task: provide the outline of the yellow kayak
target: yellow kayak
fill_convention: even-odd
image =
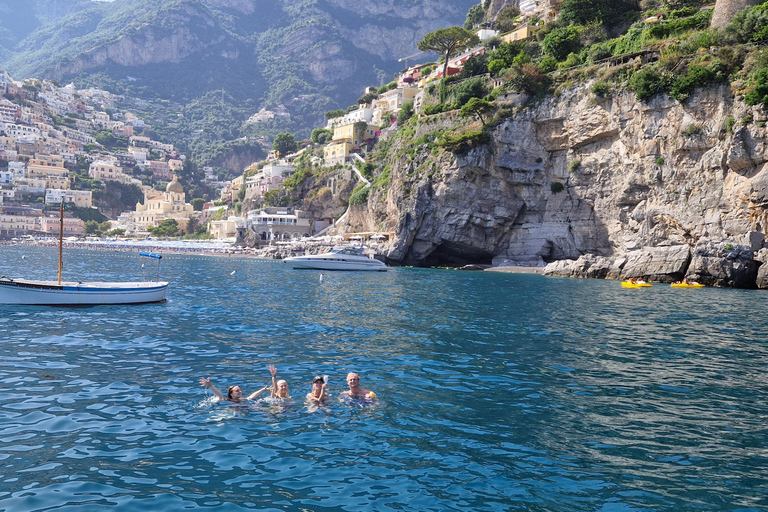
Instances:
[[[633,283],[629,281],[624,281],[620,284],[625,288],[635,288],[652,287],[651,283],[641,282],[637,283]]]
[[[674,288],[701,288],[705,287],[705,285],[698,283],[687,284],[685,283],[672,283],[670,286]]]

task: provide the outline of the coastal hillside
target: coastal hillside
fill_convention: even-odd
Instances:
[[[271,122],[239,131],[236,135],[265,135],[270,137],[281,131],[304,132],[321,118],[325,111],[354,102],[365,86],[390,82],[393,73],[403,67],[397,60],[417,53],[416,44],[425,33],[440,27],[463,22],[472,0],[369,1],[329,0],[118,0],[110,2],[39,0],[24,2],[1,0],[0,5],[0,66],[19,79],[29,77],[67,82],[74,80],[78,87],[91,85],[138,98],[170,102],[166,110],[174,111],[211,93],[221,102],[232,105],[236,123],[243,123],[262,108],[280,113]],[[179,131],[178,139],[190,136]]]
[[[478,264],[540,266],[554,263],[553,274],[619,278],[637,275],[668,283],[691,275],[706,284],[749,287],[768,285],[759,275],[768,211],[768,135],[766,50],[759,44],[765,36],[764,4],[738,12],[719,28],[710,26],[714,4],[675,9],[661,5],[654,10],[623,13],[627,28],[617,37],[584,38],[591,29],[571,23],[551,23],[537,41],[493,49],[457,77],[426,87],[420,106],[411,116],[402,111],[396,127],[386,129],[364,168],[372,185],[344,190],[352,207],[336,228],[345,232],[390,232],[393,236],[383,255],[393,264],[427,266]],[[568,53],[546,43],[557,30],[574,35]]]

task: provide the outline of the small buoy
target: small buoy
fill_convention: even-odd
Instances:
[[[24,255],[22,255],[22,259],[25,259],[27,257]]]
[[[376,394],[373,392],[369,392],[366,396],[366,398],[371,399],[372,399],[376,398]]]
[[[230,274],[231,275],[233,275],[237,272],[233,270]]]
[[[322,282],[324,278],[324,274],[322,273],[321,272],[319,279],[320,282]]]

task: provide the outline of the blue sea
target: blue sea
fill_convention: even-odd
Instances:
[[[137,280],[145,276],[171,281],[167,304],[78,308],[0,306],[0,511],[189,511],[766,511],[768,505],[768,292],[724,289],[621,288],[617,281],[555,279],[536,275],[402,268],[383,273],[324,273],[286,269],[279,261],[166,254],[160,265],[131,253],[66,250],[64,280]],[[55,280],[57,249],[0,246],[0,275]],[[197,381],[208,376],[221,389],[237,383],[246,395],[270,383],[269,364],[275,364],[294,398],[286,403],[220,404]],[[360,373],[362,386],[376,392],[377,403],[348,403],[338,400],[348,371]],[[331,398],[319,409],[304,404],[313,375],[329,374]]]

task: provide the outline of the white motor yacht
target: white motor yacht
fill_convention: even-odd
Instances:
[[[322,254],[297,256],[287,258],[283,260],[285,264],[295,269],[337,270],[360,271],[387,271],[386,265],[381,261],[365,256],[362,248],[348,247],[337,247],[330,251]]]

